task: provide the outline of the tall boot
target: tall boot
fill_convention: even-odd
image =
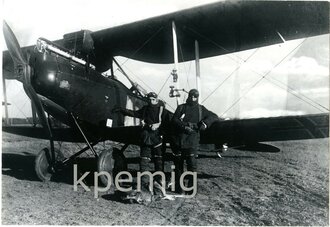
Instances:
[[[182,156],[181,155],[177,155],[174,160],[175,168],[175,192],[180,194],[182,193],[182,189],[180,185],[180,180],[182,173],[183,175],[184,165],[184,160]]]
[[[193,172],[197,172],[197,159],[195,155],[194,154],[190,154],[187,158],[187,170]],[[187,183],[187,187],[189,188],[194,186],[194,180],[192,175],[188,175],[187,178],[188,182]],[[193,193],[192,192],[192,191],[188,191],[187,194]]]

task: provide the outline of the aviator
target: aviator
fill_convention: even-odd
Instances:
[[[35,168],[38,178],[43,181],[49,181],[54,174],[65,166],[73,163],[74,159],[86,151],[91,149],[98,164],[98,173],[106,172],[111,173],[114,167],[113,158],[115,152],[125,163],[128,159],[123,153],[130,144],[139,145],[140,123],[138,119],[123,116],[112,112],[117,107],[133,110],[139,109],[147,103],[144,89],[129,78],[115,58],[121,56],[140,61],[151,63],[175,65],[172,71],[173,82],[168,96],[176,98],[178,104],[183,89],[178,86],[180,79],[177,65],[181,62],[196,60],[196,73],[200,59],[284,43],[291,40],[320,35],[329,33],[329,3],[320,1],[220,1],[215,3],[205,5],[93,32],[86,30],[65,34],[62,39],[51,41],[39,38],[36,45],[21,48],[13,32],[5,21],[3,25],[4,35],[8,50],[3,52],[3,75],[5,79],[14,79],[22,82],[24,90],[31,100],[34,116],[38,114],[38,123],[35,118],[33,126],[13,126],[6,123],[1,130],[6,132],[48,140],[49,146],[41,150],[35,159]],[[199,144],[212,144],[216,152],[225,147],[242,147],[257,148],[269,151],[260,142],[312,139],[328,137],[329,127],[329,108],[320,109],[319,105],[314,105],[321,113],[310,115],[270,117],[266,118],[217,120],[201,134]],[[63,158],[61,151],[55,148],[54,141],[75,142],[85,143],[86,146],[67,158]],[[121,147],[116,153],[110,145],[101,152],[96,152],[94,146],[103,141],[119,142]],[[131,85],[130,89],[119,81],[114,66],[127,78]],[[168,122],[165,122],[164,149],[170,143]],[[223,105],[218,99],[214,105]],[[109,185],[106,179],[103,184]]]

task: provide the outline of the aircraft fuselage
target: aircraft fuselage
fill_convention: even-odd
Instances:
[[[124,117],[118,114],[113,114],[112,109],[117,106],[125,107],[138,108],[142,106],[145,101],[139,96],[134,93],[119,81],[111,77],[106,77],[96,71],[92,68],[66,57],[50,51],[42,51],[44,52],[35,51],[30,60],[30,64],[33,69],[33,74],[31,83],[38,94],[44,96],[43,104],[48,103],[45,108],[48,113],[59,119],[65,122],[65,117],[68,113],[72,113],[80,120],[96,126],[101,126],[116,127],[125,125]],[[51,105],[52,101],[56,104]]]

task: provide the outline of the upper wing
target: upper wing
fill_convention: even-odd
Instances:
[[[233,146],[235,145],[252,144],[256,142],[271,141],[299,140],[304,139],[324,138],[329,137],[329,114],[316,114],[314,115],[291,116],[255,119],[236,120],[220,121],[216,122],[206,131],[201,136],[201,143],[220,144],[227,143]]]
[[[179,61],[186,61],[195,59],[194,41],[198,39],[201,58],[225,54],[280,43],[284,40],[289,40],[329,33],[329,3],[312,1],[308,2],[301,1],[225,1],[193,8],[124,25],[99,31],[92,33],[95,49],[95,54],[92,61],[101,72],[109,69],[111,57],[119,55],[138,60],[155,63],[173,63],[172,20],[176,24],[179,47]]]
[[[186,61],[195,59],[194,44],[195,40],[199,41],[200,58],[215,56],[280,43],[284,40],[290,40],[329,33],[329,3],[325,1],[321,2],[311,1],[224,1],[180,11],[173,13],[90,33],[94,43],[94,51],[90,57],[91,62],[95,65],[98,71],[105,71],[110,68],[112,56],[123,56],[137,60],[155,63],[173,63],[172,20],[176,24],[179,47],[179,61]],[[54,41],[58,45],[68,48],[73,52],[79,55],[83,52],[83,43],[84,35],[83,31],[65,34],[63,39]],[[5,50],[3,61],[3,70],[5,77],[12,77],[13,64],[9,55]],[[33,46],[27,47],[22,51],[32,50]]]

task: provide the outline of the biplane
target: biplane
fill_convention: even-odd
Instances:
[[[112,111],[116,107],[138,109],[146,104],[145,93],[138,84],[130,80],[131,88],[127,87],[115,77],[114,65],[120,66],[114,57],[122,56],[144,62],[166,64],[187,61],[232,53],[277,44],[286,41],[329,33],[329,2],[314,1],[310,2],[292,1],[225,1],[205,5],[97,31],[82,30],[64,35],[62,39],[51,41],[40,37],[34,46],[20,47],[15,35],[5,21],[3,25],[4,35],[8,50],[3,52],[3,76],[7,79],[15,79],[21,82],[37,113],[41,127],[37,125],[32,127],[13,126],[3,125],[2,130],[10,133],[49,140],[49,147],[42,149],[36,157],[35,170],[41,181],[49,180],[56,171],[86,151],[90,149],[98,160],[98,170],[111,172],[113,168],[111,160],[115,156],[123,157],[124,150],[131,144],[139,145],[139,121],[129,119]],[[264,148],[259,142],[308,139],[328,137],[329,121],[328,113],[319,114],[251,119],[219,120],[201,134],[200,144],[214,144],[216,149],[221,149],[225,143],[228,147],[239,146],[248,146],[257,149]],[[54,146],[54,141],[81,142],[86,143],[86,147],[78,151],[69,158],[59,159],[58,151]],[[98,155],[94,148],[97,143],[109,140],[123,143],[122,149],[116,151],[120,155],[115,155],[110,149]],[[176,82],[176,71],[173,70],[174,81],[169,95],[177,99],[182,91]],[[52,123],[51,117],[62,123],[63,127],[57,127]],[[179,52],[176,43],[178,39],[181,44]],[[106,76],[104,72],[109,70],[111,74]]]

